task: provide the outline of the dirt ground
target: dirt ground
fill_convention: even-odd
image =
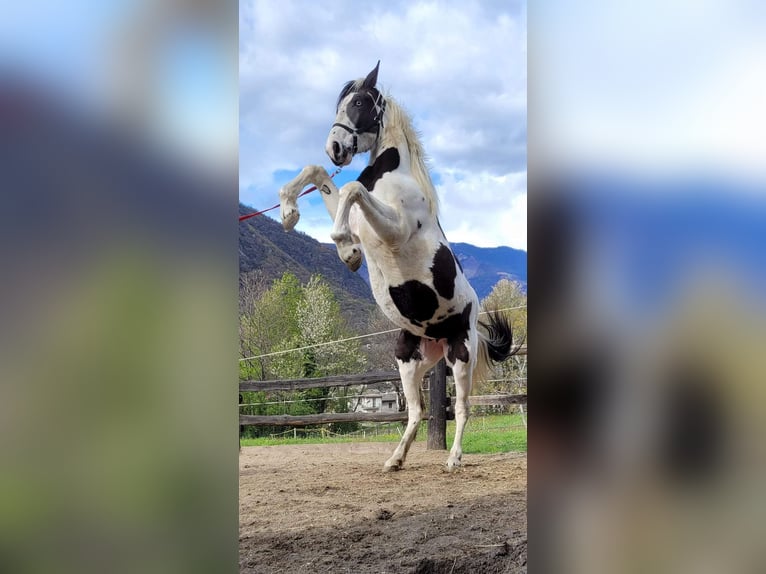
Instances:
[[[463,467],[452,474],[444,469],[447,451],[426,451],[424,443],[414,443],[403,470],[385,474],[381,467],[396,445],[384,443],[354,443],[241,448],[240,461],[240,572],[249,574],[340,573],[426,573],[465,574],[526,572],[527,543],[526,528],[526,454],[513,453],[498,455],[463,455]]]

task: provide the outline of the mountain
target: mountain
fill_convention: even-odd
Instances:
[[[465,243],[452,243],[451,246],[471,284],[481,300],[487,296],[498,281],[504,278],[520,282],[526,292],[527,278],[527,252],[503,246],[492,248],[484,248]],[[359,271],[365,282],[369,283],[369,272],[365,261]]]
[[[320,274],[330,285],[338,300],[345,315],[353,323],[365,319],[375,305],[369,287],[359,275],[350,271],[339,259],[334,245],[329,247],[298,231],[285,232],[281,224],[268,217],[257,216],[243,221],[239,225],[239,272],[243,273],[256,269],[260,270],[270,279],[280,278],[283,273],[289,271],[305,282],[314,274]],[[255,212],[252,208],[239,204],[239,216]]]
[[[286,271],[290,271],[305,283],[312,274],[319,273],[329,282],[345,314],[353,322],[364,320],[374,305],[369,285],[368,269],[364,261],[358,273],[353,273],[339,260],[334,244],[323,244],[300,232],[286,233],[280,224],[269,217],[257,216],[241,222],[239,226],[239,262],[240,274],[258,268],[270,279],[279,278]],[[464,243],[452,243],[452,248],[469,280],[480,298],[485,298],[500,279],[507,278],[521,282],[526,289],[527,275],[527,252],[506,247],[484,248]],[[239,214],[243,215],[255,212],[252,208],[239,204]]]
[[[452,243],[451,246],[465,273],[481,300],[487,296],[498,281],[504,278],[520,282],[526,292],[527,282],[527,252],[503,246],[491,248],[484,248],[465,243]]]

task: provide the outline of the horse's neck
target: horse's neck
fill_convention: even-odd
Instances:
[[[400,161],[399,169],[403,169],[410,173],[411,169],[411,160],[410,151],[403,131],[399,128],[395,126],[385,126],[382,131],[370,155],[370,165],[372,165],[380,154],[387,149],[391,148],[395,148],[399,151]]]
[[[429,211],[434,218],[438,217],[438,202],[433,184],[423,161],[422,152],[417,138],[409,125],[402,128],[396,121],[389,124],[385,123],[380,135],[370,154],[370,166],[374,164],[377,158],[387,149],[396,148],[399,153],[399,166],[393,171],[399,171],[413,176],[428,200]]]

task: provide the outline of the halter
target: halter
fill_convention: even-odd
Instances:
[[[383,123],[383,115],[385,111],[386,102],[379,90],[378,92],[378,96],[373,102],[375,114],[370,125],[364,128],[353,128],[341,123],[334,123],[332,127],[340,127],[346,130],[353,135],[352,155],[356,155],[358,150],[357,141],[357,135],[365,133],[374,133],[378,136]],[[368,96],[372,97],[369,93]]]

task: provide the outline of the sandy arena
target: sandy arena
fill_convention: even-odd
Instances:
[[[463,467],[451,475],[444,467],[447,451],[426,451],[424,442],[414,443],[403,470],[384,474],[381,467],[394,448],[394,443],[368,443],[243,447],[240,456],[240,572],[249,574],[342,573],[418,573],[470,574],[526,572],[527,545],[526,498],[526,454],[463,455]]]

